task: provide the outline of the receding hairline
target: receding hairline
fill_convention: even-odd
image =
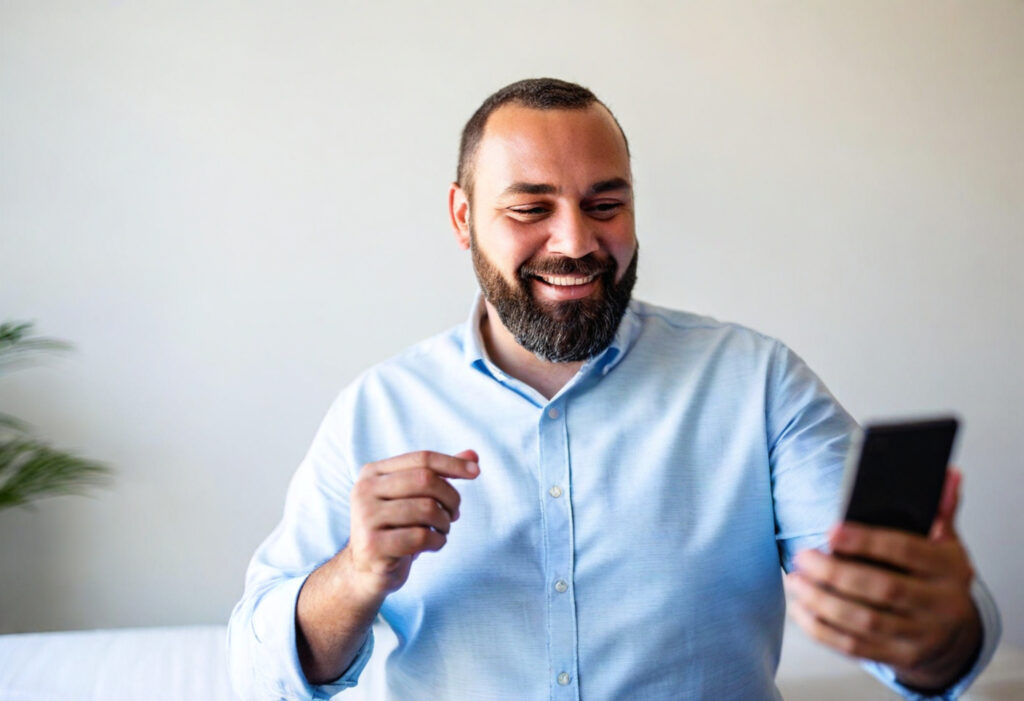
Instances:
[[[455,183],[472,199],[473,177],[478,148],[492,114],[507,105],[518,105],[524,108],[543,111],[552,110],[585,110],[596,104],[600,104],[612,118],[622,138],[629,159],[629,145],[625,133],[611,109],[588,88],[579,84],[552,77],[539,77],[519,80],[504,86],[490,95],[482,102],[463,127],[459,144],[458,161]]]
[[[631,157],[628,142],[623,129],[612,111],[599,99],[594,97],[590,102],[578,105],[536,106],[518,98],[513,98],[497,106],[489,113],[480,130],[479,136],[472,145],[472,149],[462,155],[460,165],[464,164],[462,176],[456,183],[461,188],[471,197],[474,184],[474,178],[477,156],[481,145],[487,136],[494,116],[506,108],[516,108],[539,112],[585,112],[594,108],[600,108],[610,119],[620,137],[627,156],[627,161],[631,161]]]

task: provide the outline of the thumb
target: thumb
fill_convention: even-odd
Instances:
[[[479,456],[474,450],[464,450],[454,455],[455,458],[467,461],[466,469],[469,474],[464,476],[465,478],[474,479],[478,476],[480,471],[479,464]]]
[[[943,540],[955,537],[954,521],[959,502],[960,487],[963,479],[962,473],[952,466],[947,470],[946,477],[935,520],[933,523],[929,537],[934,540]]]

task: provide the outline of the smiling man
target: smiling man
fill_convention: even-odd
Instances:
[[[449,207],[458,243],[471,251],[486,310],[481,326],[487,350],[498,367],[515,367],[511,373],[550,397],[576,373],[581,363],[609,347],[627,307],[636,278],[637,255],[629,155],[624,136],[609,111],[596,103],[584,109],[537,109],[512,102],[490,112],[486,120],[476,117],[470,122],[463,140],[457,183],[450,188]]]
[[[953,526],[958,478],[953,472],[930,538],[835,523],[842,466],[854,422],[801,360],[781,343],[746,328],[631,300],[638,262],[629,149],[613,114],[585,88],[553,79],[515,82],[488,98],[463,129],[457,180],[450,188],[449,208],[456,241],[470,252],[481,288],[467,322],[365,372],[335,401],[289,489],[283,520],[255,554],[228,631],[233,680],[243,698],[327,698],[355,684],[372,651],[372,622],[379,613],[400,640],[387,665],[389,695],[396,699],[773,699],[785,607],[782,570],[790,571],[795,619],[820,642],[861,658],[881,680],[910,698],[957,696],[994,652],[999,626],[993,602],[976,579]],[[870,557],[901,569],[879,567],[835,555]]]

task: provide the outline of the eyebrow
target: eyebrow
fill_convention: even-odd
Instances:
[[[621,177],[617,177],[606,180],[597,182],[589,188],[588,195],[594,195],[617,190],[631,190],[631,184],[625,179]]]
[[[531,195],[556,194],[559,190],[551,184],[522,182],[516,182],[507,187],[500,196],[517,195]],[[587,195],[591,196],[617,190],[631,190],[631,185],[627,180],[621,177],[616,177],[595,183],[588,188]]]
[[[553,185],[523,182],[516,182],[507,187],[502,193],[502,195],[513,195],[524,194],[528,195],[549,194],[554,194],[557,190]]]

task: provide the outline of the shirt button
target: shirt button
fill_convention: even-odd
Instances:
[[[556,580],[554,587],[557,592],[562,593],[566,592],[568,588],[568,584],[563,580]]]
[[[558,498],[562,495],[562,491],[559,486],[555,485],[550,488],[549,491],[550,496],[554,498]]]
[[[548,414],[549,418],[553,420],[559,418],[559,412],[557,408],[552,407],[548,410]]]
[[[563,672],[558,675],[557,680],[558,684],[563,686],[568,685],[570,681],[570,677],[568,673]]]

